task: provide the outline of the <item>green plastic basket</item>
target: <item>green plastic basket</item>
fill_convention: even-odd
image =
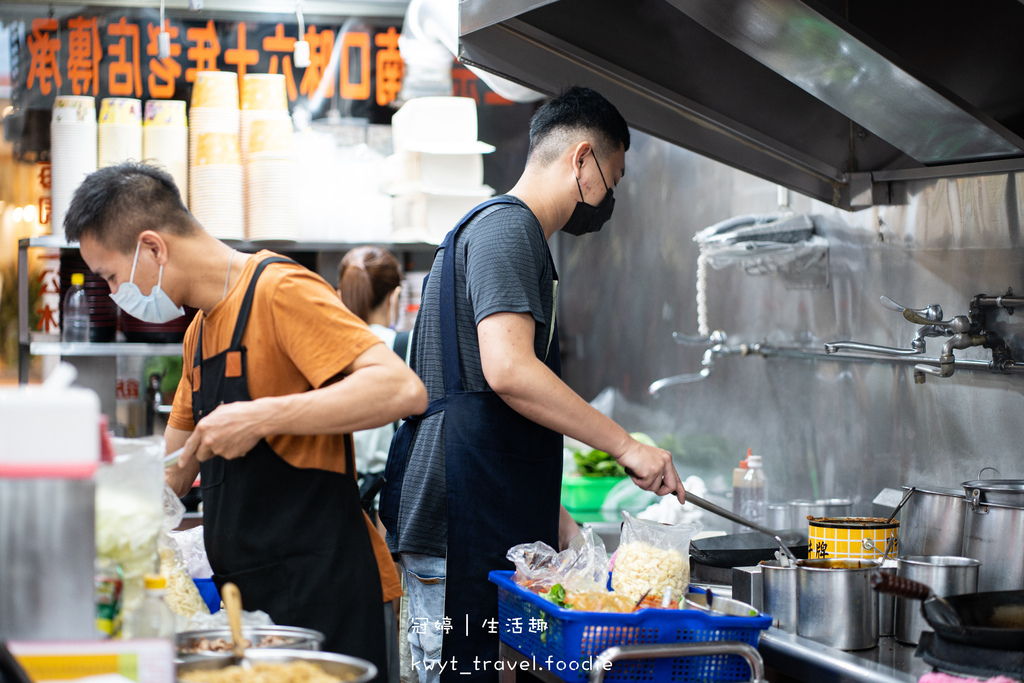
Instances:
[[[569,475],[563,477],[561,488],[561,502],[570,513],[599,513],[607,494],[626,477],[590,477]]]

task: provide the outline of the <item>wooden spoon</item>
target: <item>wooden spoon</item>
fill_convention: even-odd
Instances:
[[[221,592],[227,614],[232,637],[233,664],[239,665],[244,669],[250,669],[253,665],[245,656],[245,647],[242,634],[242,625],[241,621],[242,607],[240,592],[235,584],[228,582],[223,585]]]

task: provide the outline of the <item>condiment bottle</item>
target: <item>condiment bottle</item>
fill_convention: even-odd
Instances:
[[[130,636],[136,638],[162,638],[173,639],[175,635],[175,615],[164,599],[166,587],[166,579],[160,574],[146,574],[144,580],[146,593],[143,601],[132,615]]]
[[[766,509],[766,483],[762,466],[762,456],[752,454],[752,448],[748,448],[747,457],[739,463],[738,467],[733,470],[733,511],[749,520],[759,524],[764,524]],[[733,532],[744,532],[752,530],[744,526],[734,523]]]

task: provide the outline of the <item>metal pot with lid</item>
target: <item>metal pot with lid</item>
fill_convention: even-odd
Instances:
[[[1024,480],[1018,479],[980,479],[963,482],[962,485],[966,499],[975,505],[989,503],[1007,506],[1024,508]]]

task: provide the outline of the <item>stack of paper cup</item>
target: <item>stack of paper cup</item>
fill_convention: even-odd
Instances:
[[[246,237],[250,240],[296,240],[298,236],[298,223],[295,210],[296,196],[294,186],[295,167],[292,144],[293,124],[288,112],[284,76],[280,74],[248,74],[242,77],[241,104],[241,156],[245,167],[246,189]]]
[[[98,164],[100,168],[128,161],[140,162],[143,158],[142,141],[142,104],[140,100],[131,98],[103,98],[101,102],[99,115],[98,138]]]
[[[188,189],[188,132],[186,114],[186,102],[177,100],[148,100],[145,104],[143,126],[143,157],[145,162],[161,167],[172,176],[184,203],[188,205],[187,197]]]
[[[282,119],[266,119],[253,121],[250,132],[250,148],[246,170],[247,194],[247,224],[246,237],[250,240],[298,240],[298,226],[294,182],[295,172],[292,145],[292,122],[287,116]]]
[[[52,113],[51,130],[51,223],[53,233],[62,235],[64,218],[74,192],[85,176],[98,169],[97,152],[97,116],[94,96],[56,96]]]
[[[243,170],[239,153],[239,116],[238,75],[232,72],[199,71],[193,85],[189,126],[189,207],[194,216],[210,234],[221,239],[245,239],[245,231]]]

